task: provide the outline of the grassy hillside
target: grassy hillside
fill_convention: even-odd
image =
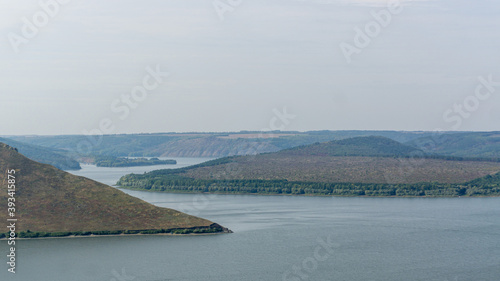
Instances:
[[[216,174],[221,179],[260,179],[271,180],[284,179],[290,181],[333,182],[378,183],[403,183],[408,184],[422,182],[461,183],[491,174],[500,172],[500,163],[468,161],[450,161],[435,159],[422,159],[420,164],[410,169],[405,169],[405,159],[382,157],[346,157],[316,156],[312,157],[304,156],[290,157],[283,155],[260,155],[256,157],[239,157],[232,162],[220,165],[186,170],[182,175],[197,179],[212,179]],[[236,170],[234,174],[226,172]]]
[[[15,149],[0,142],[0,180],[5,192],[0,193],[0,201],[7,202],[7,170],[15,169],[16,184],[15,199],[16,205],[17,231],[26,236],[60,236],[74,234],[90,234],[147,233],[170,232],[178,231],[186,233],[193,232],[220,232],[225,230],[221,227],[207,220],[188,215],[171,209],[157,207],[109,186],[94,181],[83,177],[75,176],[46,164],[37,163],[19,154]],[[8,212],[0,212],[0,220],[6,221]]]
[[[461,195],[463,187],[470,191],[469,195],[480,194],[495,195],[498,183],[488,182],[493,189],[477,193],[477,188],[483,188],[487,186],[477,186],[467,184],[477,179],[495,175],[500,172],[500,162],[495,162],[447,160],[436,158],[432,155],[427,158],[413,158],[409,156],[419,150],[388,139],[377,137],[365,137],[322,143],[254,156],[240,156],[224,158],[181,169],[155,171],[141,175],[128,175],[121,178],[118,184],[124,187],[153,190],[200,192],[230,192],[288,194],[364,195],[439,196],[450,196]],[[417,189],[418,186],[429,189],[428,193]],[[366,192],[366,190],[385,190],[381,192]]]
[[[64,151],[62,150],[24,143],[17,141],[9,139],[4,138],[0,138],[0,142],[7,144],[13,147],[17,148],[20,153],[33,160],[39,162],[52,165],[60,169],[65,170],[77,170],[81,169],[80,164],[76,161],[64,155]]]

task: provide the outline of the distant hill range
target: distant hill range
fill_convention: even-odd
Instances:
[[[170,209],[157,207],[114,188],[83,177],[76,176],[60,170],[50,165],[38,163],[23,156],[16,149],[0,142],[0,181],[3,186],[3,190],[0,194],[0,201],[5,202],[5,210],[0,213],[0,220],[7,222],[7,218],[17,218],[15,229],[19,237],[54,237],[73,235],[142,234],[167,233],[177,233],[181,234],[190,233],[223,232],[227,230],[216,224],[207,220],[192,216]],[[7,210],[7,202],[14,203],[10,207],[15,208],[15,216],[9,217]],[[8,190],[8,186],[16,185],[13,190]],[[10,234],[0,233],[0,238]],[[2,232],[7,231],[5,227]]]
[[[0,138],[0,142],[4,143],[16,148],[20,153],[33,160],[43,163],[52,165],[60,169],[65,170],[77,170],[81,169],[79,162],[72,158],[65,155],[66,151],[61,149],[45,147],[33,144],[25,143],[13,140],[12,139]]]
[[[273,152],[297,146],[361,136],[383,136],[401,142],[405,142],[432,135],[430,132],[369,131],[329,131],[287,132],[283,131],[263,132],[243,131],[239,132],[217,133],[168,133],[146,134],[114,135],[107,135],[90,140],[87,136],[77,135],[47,136],[8,136],[13,140],[34,145],[75,152],[80,143],[92,143],[92,154],[120,157],[126,156],[133,157],[221,157],[237,155],[249,155],[267,152]]]
[[[9,136],[10,140],[6,142],[11,144],[29,157],[38,161],[52,164],[63,169],[75,168],[77,163],[65,164],[68,156],[71,160],[88,161],[88,156],[139,157],[212,157],[216,158],[237,155],[253,155],[261,153],[274,152],[295,147],[357,137],[372,136],[384,137],[419,150],[428,155],[437,155],[454,157],[500,158],[500,132],[445,132],[441,133],[425,132],[383,131],[317,131],[299,132],[289,131],[259,132],[244,131],[240,132],[216,133],[168,133],[146,134],[116,135],[107,135],[99,137],[91,137],[79,135],[44,136]],[[39,151],[43,147],[56,154],[51,156],[44,156],[40,153],[28,153],[27,149],[20,145],[36,147]],[[82,154],[78,151],[78,147],[91,148],[90,154]],[[57,155],[64,155],[65,159],[55,160]]]
[[[185,168],[169,170],[160,170],[140,175],[129,175],[122,177],[118,183],[122,187],[139,189],[178,192],[260,193],[271,194],[343,195],[350,196],[362,195],[371,196],[487,196],[500,195],[500,162],[496,159],[466,158],[428,154],[421,150],[384,137],[370,136],[318,143],[282,150],[278,152],[260,154],[255,156],[237,156],[222,158]]]

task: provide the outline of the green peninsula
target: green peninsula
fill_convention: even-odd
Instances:
[[[498,159],[481,157],[471,158],[429,154],[417,148],[384,137],[368,136],[306,145],[275,152],[255,155],[226,157],[184,168],[154,171],[140,175],[134,174],[123,176],[117,184],[122,187],[143,190],[174,192],[198,192],[252,194],[296,195],[346,196],[406,196],[423,197],[500,196],[500,163]]]
[[[177,160],[161,160],[155,157],[151,158],[127,158],[123,157],[105,156],[96,156],[94,159],[94,163],[98,167],[122,167],[143,166],[162,165],[169,164],[173,165],[177,164]]]

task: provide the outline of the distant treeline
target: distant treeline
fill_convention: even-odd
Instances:
[[[500,158],[496,157],[473,156],[471,155],[466,156],[444,155],[430,152],[426,152],[418,148],[404,144],[398,142],[388,138],[377,136],[371,136],[367,137],[357,137],[348,139],[338,140],[322,143],[315,143],[311,145],[303,145],[283,150],[277,154],[292,156],[348,156],[371,157],[406,158],[429,159],[457,161],[470,161],[493,162],[500,162]]]
[[[424,154],[422,155],[407,156],[399,157],[400,158],[406,158],[427,159],[445,160],[452,161],[467,161],[486,162],[500,162],[500,158],[488,157],[468,157],[454,156],[450,156],[434,154]]]
[[[426,196],[431,197],[481,196],[500,196],[500,173],[484,177],[462,184],[434,183],[398,184],[370,183],[335,183],[305,182],[281,180],[239,180],[195,179],[182,176],[172,171],[168,172],[162,170],[162,175],[145,174],[141,175],[133,174],[124,176],[119,180],[118,185],[125,188],[155,191],[200,193],[201,192],[217,193],[260,194],[293,195],[352,196],[396,196],[403,197],[407,196],[416,197]]]
[[[151,159],[143,158],[137,158],[133,159],[121,157],[107,156],[95,156],[94,161],[97,167],[120,167],[143,166],[157,165],[170,164],[177,164],[176,160],[161,160],[157,158],[149,158]]]

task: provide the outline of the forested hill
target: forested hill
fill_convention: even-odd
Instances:
[[[0,195],[0,201],[5,202],[14,202],[16,211],[15,217],[19,222],[16,226],[16,232],[21,237],[57,236],[78,235],[132,234],[139,233],[149,234],[158,233],[182,233],[223,232],[224,228],[207,220],[192,216],[170,209],[158,207],[134,197],[114,188],[86,178],[73,175],[55,168],[50,165],[38,163],[29,159],[18,153],[15,149],[0,142],[0,182],[5,183],[5,190]],[[6,208],[4,212],[0,212],[0,219],[6,222],[9,215]],[[0,234],[0,238],[5,237],[5,229]],[[11,190],[7,192],[7,181]],[[6,199],[15,197],[15,201]]]
[[[24,143],[10,139],[4,138],[0,138],[0,142],[4,143],[16,148],[20,153],[29,158],[33,160],[38,162],[52,165],[62,170],[77,170],[81,169],[80,164],[75,160],[68,157],[64,155],[65,151],[57,149]]]
[[[364,156],[385,157],[390,156],[409,157],[419,153],[419,155],[423,154],[422,150],[398,142],[385,137],[375,136],[370,136],[368,137],[357,137],[348,139],[338,140],[322,143],[317,143],[310,145],[301,146],[280,151],[277,153],[281,155],[298,156]]]
[[[500,196],[500,161],[480,161],[476,159],[465,161],[461,158],[425,155],[418,149],[382,137],[361,137],[304,146],[272,153],[244,156],[236,156],[217,159],[186,168],[159,170],[139,175],[133,174],[123,176],[117,184],[123,187],[136,189],[175,192],[259,193],[266,194],[289,194],[367,196]]]
[[[446,134],[444,133],[431,136],[426,136],[409,141],[408,144],[422,149],[427,153],[460,157],[493,158],[500,158],[500,132],[459,132],[461,133]]]

